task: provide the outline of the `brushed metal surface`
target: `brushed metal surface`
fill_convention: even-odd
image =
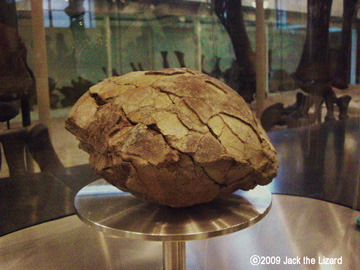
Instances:
[[[175,242],[169,241],[164,241],[163,244],[163,265],[164,270],[168,270],[166,269],[173,270],[185,270],[186,268],[186,242],[182,241]]]
[[[232,233],[248,227],[259,221],[269,212],[272,200],[270,191],[265,187],[260,186],[250,191],[244,191],[240,190],[230,195],[205,204],[201,204],[183,208],[176,208],[148,203],[116,188],[101,179],[86,186],[78,192],[75,198],[75,208],[80,219],[87,224],[105,233],[113,236],[143,240],[162,241],[176,241],[197,240]]]
[[[229,235],[196,241],[189,241],[186,245],[186,269],[216,270],[221,269],[232,270],[271,269],[328,269],[339,270],[360,268],[359,256],[360,252],[360,229],[355,225],[360,212],[335,204],[318,200],[294,196],[280,195],[273,195],[272,210],[259,222],[248,228]],[[123,269],[140,270],[147,269],[158,270],[162,269],[162,242],[144,241],[121,238],[110,237],[85,225],[76,215],[68,217],[35,226],[0,237],[0,269],[6,269],[27,270],[31,269],[46,270],[50,269],[65,270],[71,269],[84,270],[108,270]],[[287,258],[305,257],[314,258],[317,262],[312,265],[283,265],[251,265],[250,259],[253,255],[264,256],[279,256],[283,262]],[[318,259],[324,256],[330,258],[342,258],[342,264],[328,265],[320,265]]]

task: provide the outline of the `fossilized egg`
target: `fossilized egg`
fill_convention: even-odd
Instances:
[[[267,185],[277,174],[278,162],[275,151],[262,127],[256,119],[243,99],[233,90],[218,80],[196,71],[185,69],[161,69],[163,70],[133,72],[122,76],[108,78],[94,86],[76,102],[66,120],[66,128],[75,135],[80,142],[80,148],[90,153],[90,164],[101,177],[120,189],[148,201],[175,207],[183,207],[210,201],[217,197],[232,193],[238,189],[249,190],[258,185]]]

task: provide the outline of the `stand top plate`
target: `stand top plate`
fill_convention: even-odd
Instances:
[[[232,194],[222,198],[218,198],[211,202],[183,208],[176,208],[148,203],[116,188],[101,179],[86,186],[79,191],[75,198],[75,208],[80,219],[86,224],[111,236],[152,241],[177,241],[198,240],[232,233],[251,226],[263,218],[270,211],[272,198],[270,191],[265,187],[258,186],[254,190],[248,191],[239,190]]]

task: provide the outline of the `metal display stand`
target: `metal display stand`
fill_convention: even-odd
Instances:
[[[102,232],[112,236],[125,238],[163,242],[163,264],[165,270],[182,270],[186,268],[186,241],[205,239],[235,232],[251,226],[263,218],[270,211],[272,199],[270,191],[265,187],[258,187],[250,191],[243,191],[239,190],[232,194],[223,198],[218,198],[211,202],[183,208],[176,208],[148,203],[116,188],[103,180],[98,180],[80,189],[75,198],[75,208],[80,219],[86,224]]]

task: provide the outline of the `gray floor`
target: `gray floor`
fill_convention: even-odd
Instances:
[[[315,199],[284,195],[273,195],[273,204],[269,214],[261,221],[249,228],[229,235],[203,240],[187,242],[187,269],[222,269],[227,270],[250,269],[359,269],[360,265],[359,257],[360,251],[360,229],[356,225],[356,219],[360,212],[343,206]],[[162,269],[162,242],[149,242],[108,237],[83,224],[76,215],[34,226],[0,237],[0,269],[88,269]],[[275,263],[253,266],[249,260],[255,255],[259,256],[262,260]],[[326,258],[341,259],[336,264],[330,265],[325,264]],[[288,257],[300,264],[292,265],[284,264]]]

